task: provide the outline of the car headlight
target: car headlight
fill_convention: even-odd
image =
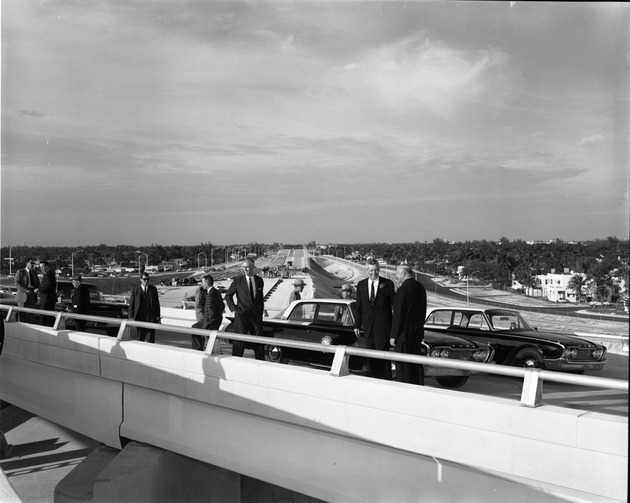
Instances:
[[[478,362],[482,362],[482,363],[486,361],[489,355],[489,350],[483,349],[478,349],[473,355],[473,360]]]
[[[449,357],[449,353],[448,349],[442,349],[440,353],[440,357],[443,358],[447,358]]]
[[[593,350],[592,354],[593,358],[598,359],[599,359],[603,356],[604,352],[605,351],[601,348],[596,348],[598,349]]]
[[[431,350],[430,356],[433,357],[437,358],[440,357],[440,351],[442,351],[438,348],[435,348]]]
[[[331,345],[332,341],[332,338],[329,336],[327,335],[323,337],[322,338],[320,342],[320,343],[324,345]]]
[[[566,354],[567,358],[573,359],[577,357],[578,353],[578,352],[577,348],[569,348],[566,350]]]

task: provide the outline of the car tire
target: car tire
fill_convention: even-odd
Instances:
[[[515,361],[515,366],[526,368],[533,368],[544,369],[544,362],[542,356],[538,353],[532,350],[523,350],[516,354]]]
[[[266,346],[266,351],[265,351],[268,361],[275,363],[288,364],[290,359],[286,356],[286,352],[284,351],[282,347],[274,346]]]
[[[470,376],[454,376],[452,377],[436,377],[436,381],[442,386],[446,388],[454,389],[462,387],[468,380]]]

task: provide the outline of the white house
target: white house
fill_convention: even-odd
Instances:
[[[542,296],[547,298],[553,302],[570,302],[574,303],[578,301],[575,288],[569,288],[568,285],[575,273],[567,268],[566,267],[563,273],[555,273],[554,269],[550,274],[536,276],[538,282],[542,291]]]

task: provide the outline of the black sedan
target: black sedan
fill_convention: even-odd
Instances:
[[[571,334],[539,330],[530,326],[517,311],[508,309],[498,309],[440,307],[429,309],[424,327],[446,334],[463,337],[491,346],[494,350],[494,359],[497,364],[578,373],[582,373],[587,370],[601,370],[607,362],[605,347]]]
[[[89,289],[90,297],[90,315],[104,317],[123,319],[128,319],[128,305],[124,303],[110,302],[103,301],[101,294],[96,285],[90,283],[82,282]],[[56,311],[73,312],[73,308],[71,300],[72,291],[74,288],[71,282],[66,280],[57,280],[57,294],[58,300],[56,307]],[[104,329],[110,335],[116,335],[119,328],[119,324],[109,324],[105,322],[96,322],[88,321],[86,327],[92,328]],[[75,329],[75,320],[70,318],[65,318],[66,328],[71,329]]]
[[[354,300],[338,299],[295,300],[281,313],[274,318],[263,318],[264,336],[287,340],[334,345],[365,347],[365,339],[361,337],[357,339],[353,329],[354,323],[353,310]],[[461,338],[429,331],[425,331],[424,343],[426,354],[432,357],[453,359],[485,363],[490,362],[492,358],[492,350],[487,346]],[[333,358],[333,354],[278,346],[271,343],[266,346],[267,359],[274,362],[287,363],[292,360],[331,367]],[[425,375],[435,378],[444,387],[455,388],[462,386],[469,378],[470,372],[464,370],[425,366]],[[364,359],[359,357],[350,357],[350,370],[360,371],[364,364]],[[224,329],[228,332],[234,331],[231,323]]]

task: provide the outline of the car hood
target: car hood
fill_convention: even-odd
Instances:
[[[474,349],[480,346],[470,340],[460,337],[442,333],[434,332],[425,329],[424,334],[424,340],[430,347],[447,345],[452,348],[463,349]]]
[[[529,340],[536,340],[542,343],[549,342],[555,342],[563,345],[564,346],[576,346],[584,348],[592,348],[599,347],[600,345],[579,337],[567,333],[548,331],[526,330],[517,330],[512,332],[515,335],[526,337]]]

